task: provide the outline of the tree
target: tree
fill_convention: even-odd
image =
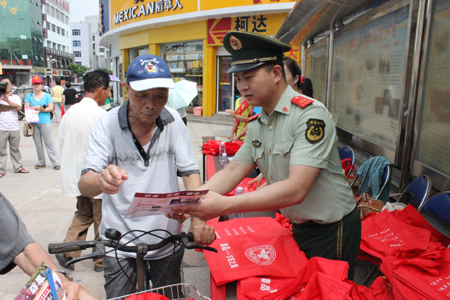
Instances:
[[[113,71],[109,69],[103,68],[99,68],[95,70],[98,70],[106,72],[111,75],[113,74]]]
[[[88,68],[85,66],[80,66],[74,63],[70,63],[67,67],[67,69],[76,74],[77,77],[81,77],[82,76],[87,72]]]

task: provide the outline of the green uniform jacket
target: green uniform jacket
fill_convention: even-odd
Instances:
[[[292,98],[300,95],[289,86],[279,100],[273,112],[269,116],[263,109],[257,119],[249,123],[247,136],[243,145],[236,155],[233,160],[251,164],[256,163],[269,184],[284,180],[289,177],[289,165],[301,165],[314,167],[322,169],[304,201],[300,204],[280,209],[283,215],[298,224],[311,220],[318,223],[325,224],[337,222],[354,210],[356,204],[340,161],[337,145],[337,137],[335,124],[330,113],[322,103],[315,101],[304,108],[291,102]],[[303,98],[312,99],[307,97],[302,95]]]

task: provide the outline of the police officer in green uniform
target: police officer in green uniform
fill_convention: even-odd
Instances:
[[[235,74],[239,90],[250,105],[263,107],[261,113],[249,123],[247,136],[243,145],[225,169],[215,174],[201,189],[211,189],[200,203],[180,207],[176,212],[190,214],[204,220],[210,219],[217,216],[239,212],[266,211],[279,209],[284,216],[290,219],[293,224],[294,237],[300,248],[309,258],[316,256],[347,261],[350,265],[349,278],[353,279],[354,269],[361,239],[361,222],[352,193],[341,165],[337,147],[337,137],[335,125],[331,115],[323,104],[294,91],[286,82],[283,63],[283,53],[290,50],[290,46],[265,36],[247,32],[229,32],[224,39],[224,46],[232,55],[232,66],[229,71]],[[250,193],[232,197],[223,196],[233,189],[255,166],[257,165],[268,182],[267,186]]]

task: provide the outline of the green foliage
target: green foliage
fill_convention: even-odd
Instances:
[[[67,69],[76,74],[77,77],[80,77],[84,75],[88,70],[89,69],[85,66],[78,66],[78,65],[74,63],[70,63],[67,67]]]
[[[106,72],[111,75],[113,74],[113,71],[109,69],[103,68],[99,68],[95,70],[98,70]]]

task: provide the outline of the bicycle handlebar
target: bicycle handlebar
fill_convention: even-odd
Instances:
[[[106,246],[114,248],[121,251],[137,253],[142,250],[142,246],[144,246],[145,252],[159,249],[170,243],[180,241],[183,247],[187,249],[202,249],[204,250],[218,252],[218,250],[214,248],[193,243],[194,241],[193,233],[185,233],[183,232],[176,235],[172,235],[166,238],[163,238],[162,241],[156,244],[140,244],[133,246],[120,245],[117,241],[111,240],[80,241],[60,243],[50,243],[48,247],[48,253],[53,254],[82,250],[97,247],[100,252],[95,253],[82,257],[77,258],[67,263],[74,263],[85,259],[101,257],[105,255],[104,247]]]

